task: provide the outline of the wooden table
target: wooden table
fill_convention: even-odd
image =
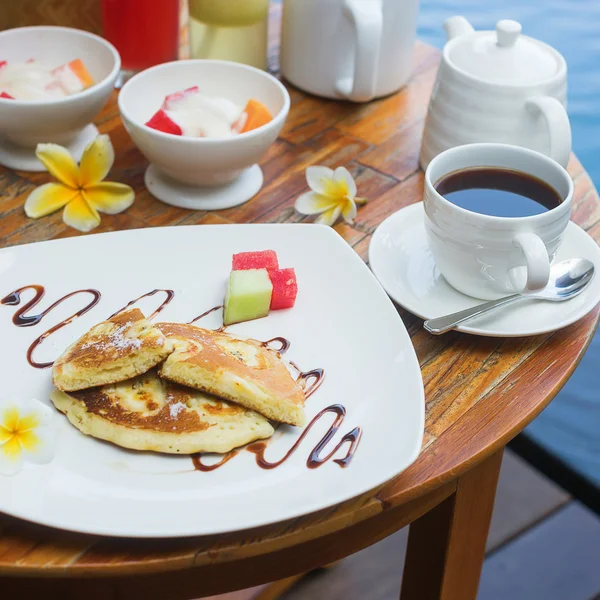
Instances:
[[[0,594],[1,598],[179,600],[226,592],[286,578],[327,564],[355,552],[412,523],[402,589],[403,600],[451,599],[464,600],[475,598],[503,449],[552,399],[575,369],[594,333],[599,313],[598,307],[580,322],[552,334],[520,339],[483,338],[454,332],[438,338],[424,332],[421,320],[400,309],[419,357],[425,385],[426,421],[422,455],[408,470],[376,491],[313,515],[242,533],[182,540],[115,540],[58,531],[0,516]],[[285,129],[262,162],[266,182],[258,196],[243,206],[218,212],[192,212],[165,205],[153,199],[144,188],[143,178],[146,162],[122,128],[114,97],[97,121],[101,132],[110,134],[118,154],[110,179],[129,183],[136,189],[137,201],[125,214],[104,217],[99,231],[166,225],[302,221],[293,208],[294,198],[305,189],[304,169],[311,164],[346,165],[356,177],[360,195],[369,198],[353,225],[339,224],[335,228],[365,260],[371,234],[383,219],[402,207],[421,200],[424,176],[416,164],[423,121],[440,54],[434,48],[418,43],[412,80],[398,95],[362,106],[321,100],[291,89],[292,107]],[[48,175],[0,171],[0,232],[5,246],[79,234],[63,226],[60,213],[33,222],[23,214],[23,201],[36,185],[48,181]],[[600,203],[589,177],[574,157],[568,167],[575,181],[574,220],[600,240]]]

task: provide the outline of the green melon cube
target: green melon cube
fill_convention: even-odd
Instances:
[[[252,269],[250,270],[240,270],[231,272],[224,304],[224,314],[223,321],[225,325],[261,318],[268,315],[270,306],[273,287],[267,269]]]

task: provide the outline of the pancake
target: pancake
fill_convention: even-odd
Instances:
[[[303,391],[292,377],[287,367],[276,352],[264,347],[260,342],[253,340],[242,340],[225,333],[204,329],[187,324],[169,323],[160,323],[156,325],[173,343],[173,351],[160,367],[159,375],[172,381],[230,400],[259,413],[272,420],[299,426],[305,423]]]
[[[166,358],[170,351],[170,347],[161,331],[146,319],[140,309],[132,309],[120,313],[98,324],[67,348],[54,364],[52,375],[54,385],[61,391],[74,391],[126,380],[146,372]]]
[[[200,452],[224,453],[255,440],[267,438],[275,432],[268,420],[256,413],[201,392],[159,379],[154,370],[127,381],[91,389],[67,393],[55,389],[51,395],[51,399],[58,410],[64,413],[72,424],[83,433],[129,449],[151,451],[172,454],[190,454]]]

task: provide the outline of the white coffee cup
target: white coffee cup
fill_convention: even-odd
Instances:
[[[440,272],[451,285],[462,293],[481,299],[495,299],[511,293],[533,291],[543,288],[548,282],[550,265],[560,244],[569,220],[572,206],[573,184],[566,170],[553,160],[538,152],[517,146],[491,143],[479,143],[460,146],[443,152],[433,159],[426,170],[424,199],[425,223],[429,245]],[[437,192],[435,186],[443,178],[454,171],[482,167],[514,170],[540,179],[555,189],[562,201],[557,207],[537,215],[522,217],[501,217],[472,212],[452,203]]]

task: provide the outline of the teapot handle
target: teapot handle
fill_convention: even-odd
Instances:
[[[550,146],[549,156],[561,165],[566,168],[568,163],[571,151],[572,139],[570,123],[564,106],[555,98],[548,96],[540,96],[529,98],[526,102],[526,107],[533,114],[541,114],[544,118],[549,132]]]
[[[344,0],[344,14],[351,22],[354,28],[356,39],[356,45],[353,77],[339,79],[336,83],[336,91],[347,99],[358,102],[365,102],[370,100],[374,97],[377,77],[383,25],[382,5],[380,0],[367,2],[363,0]]]

